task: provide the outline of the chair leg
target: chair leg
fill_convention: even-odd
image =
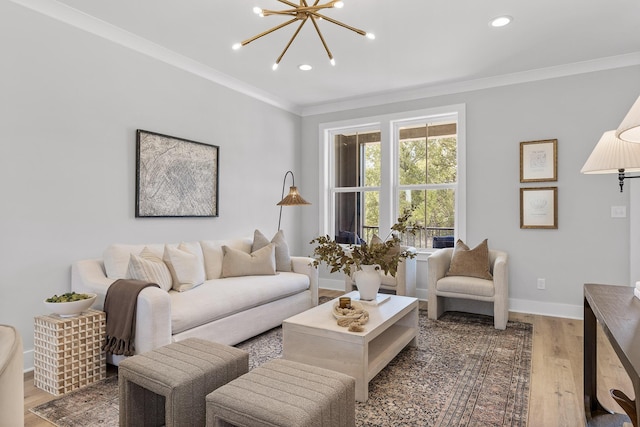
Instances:
[[[494,301],[494,325],[495,329],[503,330],[506,329],[508,318],[508,307],[502,307]]]
[[[444,298],[435,295],[431,295],[428,300],[428,318],[433,320],[437,320],[444,312]]]

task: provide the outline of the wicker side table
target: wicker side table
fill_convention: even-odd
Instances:
[[[47,315],[34,317],[34,385],[39,388],[55,395],[60,395],[100,380],[106,378],[106,354],[101,348],[105,338],[106,328],[106,314],[102,311],[88,310],[75,317],[64,318],[57,315]]]

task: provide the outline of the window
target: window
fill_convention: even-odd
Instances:
[[[370,118],[354,121],[321,125],[321,137],[323,166],[322,170],[325,193],[321,206],[323,217],[321,233],[331,235],[339,243],[359,243],[370,240],[374,233],[384,238],[399,215],[406,208],[411,207],[415,234],[402,235],[403,243],[425,249],[434,248],[434,239],[441,242],[444,235],[464,238],[464,150],[464,106],[454,106],[449,108]]]

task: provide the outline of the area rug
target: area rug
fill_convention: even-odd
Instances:
[[[532,347],[532,325],[518,322],[509,322],[505,331],[494,330],[492,317],[461,313],[448,312],[437,321],[427,319],[426,311],[420,310],[420,332],[417,348],[406,348],[369,383],[369,400],[365,403],[356,403],[356,426],[526,426],[527,421]],[[31,409],[33,413],[61,427],[118,426],[118,393],[117,376],[112,377]],[[250,352],[250,369],[282,354],[282,328],[276,328],[236,346]]]

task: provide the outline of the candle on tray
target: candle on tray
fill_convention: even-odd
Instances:
[[[351,308],[351,298],[349,297],[340,297],[339,300],[339,307],[342,308]]]

